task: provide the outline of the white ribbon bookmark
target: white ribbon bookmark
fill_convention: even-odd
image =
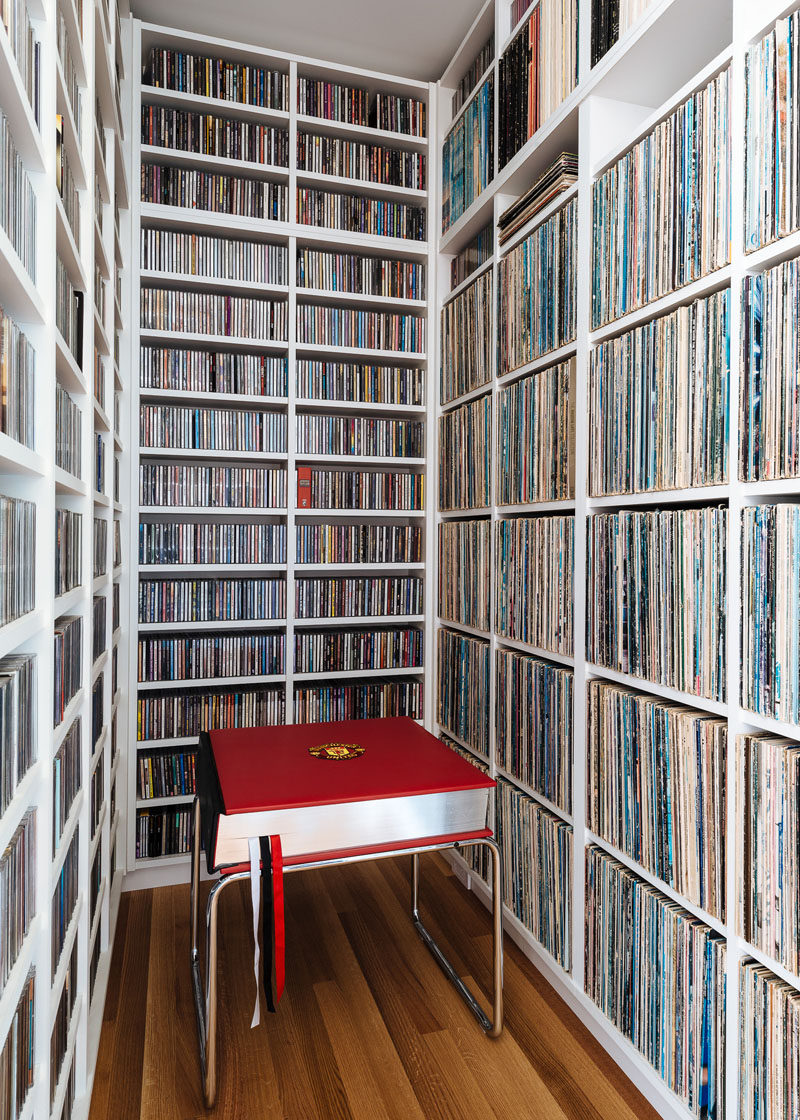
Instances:
[[[259,1025],[260,1021],[259,980],[259,970],[260,952],[258,936],[260,901],[260,842],[258,838],[250,838],[248,842],[250,859],[251,896],[252,900],[254,941],[254,972],[256,985],[255,1006],[251,1025],[251,1029]]]

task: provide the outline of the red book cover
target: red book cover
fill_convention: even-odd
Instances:
[[[299,466],[297,469],[297,508],[306,509],[311,507],[311,467],[305,466]]]

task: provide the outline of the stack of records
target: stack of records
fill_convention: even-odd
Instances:
[[[501,245],[520,229],[551,201],[577,181],[578,173],[578,154],[562,153],[551,166],[534,184],[530,189],[504,212],[498,220],[499,241]]]

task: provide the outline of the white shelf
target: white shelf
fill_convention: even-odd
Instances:
[[[303,629],[348,628],[355,626],[364,626],[371,627],[397,624],[422,623],[426,621],[425,614],[398,614],[394,615],[370,616],[346,616],[311,618],[295,616],[294,623],[295,630]],[[415,672],[422,672],[418,668]]]
[[[338,290],[321,289],[297,285],[297,299],[299,304],[361,305],[424,312],[427,307],[427,301],[423,299],[418,299],[368,294]]]
[[[221,407],[239,407],[243,405],[255,405],[266,408],[285,408],[288,403],[288,397],[273,397],[260,395],[216,392],[194,392],[189,390],[141,388],[139,391],[140,401],[175,401],[179,403],[196,401],[213,403]]]
[[[210,335],[192,332],[165,331],[142,327],[139,334],[143,341],[161,342],[175,346],[198,344],[202,344],[212,349],[221,351],[234,350],[285,352],[288,347],[287,341],[244,338],[230,336]]]
[[[305,115],[297,113],[297,131],[321,134],[334,135],[349,140],[361,141],[397,147],[414,148],[424,151],[428,148],[428,139],[402,133],[330,120],[319,117]]]
[[[234,159],[229,157],[210,155],[151,145],[142,144],[141,148],[142,162],[162,163],[174,166],[182,166],[202,170],[211,170],[220,169],[223,173],[250,178],[262,178],[274,180],[289,180],[289,168],[263,163]]]
[[[140,459],[189,459],[193,461],[215,460],[227,462],[250,461],[283,463],[288,462],[288,455],[284,452],[256,451],[242,451],[181,448],[154,447],[140,446],[139,451]]]
[[[47,164],[40,132],[35,120],[33,112],[22,82],[19,71],[4,24],[0,20],[0,103],[8,120],[16,148],[27,169],[36,172],[42,172]]]
[[[357,179],[297,168],[296,177],[298,184],[330,190],[345,190],[376,197],[407,200],[412,204],[424,203],[428,195],[424,189],[380,183],[365,179]]]
[[[409,414],[426,415],[426,409],[424,405],[418,405],[394,403],[350,402],[328,399],[323,400],[304,398],[296,398],[295,403],[296,408],[306,411],[326,411],[340,413],[356,413],[365,412],[379,414]]]
[[[0,295],[4,309],[22,326],[42,324],[45,317],[44,305],[37,288],[12,245],[4,229],[0,225]],[[0,20],[0,32],[3,24]]]
[[[0,473],[41,477],[46,474],[46,463],[43,457],[0,431]]]
[[[288,111],[270,109],[255,105],[176,91],[150,85],[142,82],[141,93],[143,104],[164,106],[184,110],[200,112],[230,119],[237,119],[288,127],[290,115]]]
[[[171,288],[191,289],[199,287],[217,290],[235,289],[239,294],[246,289],[247,294],[255,293],[279,296],[288,296],[289,286],[285,285],[255,282],[238,278],[232,279],[210,276],[146,269],[140,269],[141,280],[149,286],[167,285]]]
[[[363,508],[359,509],[298,508],[295,512],[296,516],[304,517],[309,516],[324,518],[338,517],[348,519],[357,518],[363,520],[369,518],[381,518],[414,519],[427,518],[426,510],[380,510]]]
[[[317,682],[324,684],[326,680],[333,678],[337,681],[342,680],[367,680],[375,678],[415,676],[421,676],[425,671],[423,667],[410,667],[375,669],[347,670],[322,670],[315,672],[294,672],[293,681],[300,683],[310,683]]]
[[[139,622],[138,627],[140,633],[179,632],[218,630],[242,630],[251,631],[265,629],[275,629],[285,626],[285,619],[245,619],[246,620],[210,621],[174,621],[157,623]]]
[[[169,518],[172,514],[191,515],[200,515],[204,517],[221,517],[286,516],[287,512],[286,507],[214,507],[192,506],[139,506],[139,514],[158,516]]]
[[[286,679],[285,673],[270,675],[227,677],[222,676],[218,677],[193,680],[138,681],[137,688],[138,692],[150,692],[186,688],[246,685],[247,686],[255,686],[263,684],[276,684],[285,683]]]

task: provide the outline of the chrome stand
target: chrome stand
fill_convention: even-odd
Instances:
[[[300,864],[284,866],[284,874],[295,871],[327,867],[412,854],[412,921],[419,935],[489,1037],[496,1038],[503,1032],[503,1005],[502,886],[500,849],[492,838],[480,838],[462,843],[456,842],[376,853],[367,853]],[[472,845],[485,845],[490,849],[492,861],[493,921],[493,1016],[491,1021],[422,922],[419,913],[419,856],[427,852],[457,849]],[[249,870],[220,877],[212,886],[206,905],[206,973],[204,985],[198,944],[200,875],[200,803],[196,797],[194,804],[192,850],[191,903],[191,940],[190,959],[203,1081],[204,1102],[207,1108],[212,1108],[216,1100],[217,972],[218,956],[217,931],[219,899],[224,888],[233,882],[250,878]]]

